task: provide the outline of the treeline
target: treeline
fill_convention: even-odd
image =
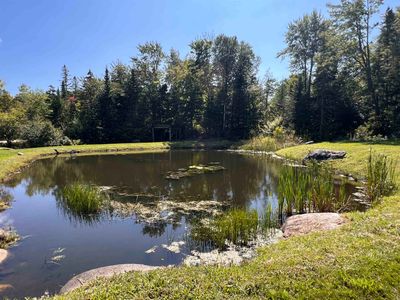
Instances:
[[[379,137],[400,137],[400,10],[394,11],[388,7],[381,21],[377,22],[379,9],[384,2],[380,0],[341,0],[339,5],[329,5],[330,18],[326,19],[315,11],[291,23],[285,35],[287,46],[278,56],[289,57],[293,75],[277,85],[275,96],[270,106],[271,112],[287,128],[293,128],[298,135],[318,140],[329,140],[354,136],[360,139]],[[380,30],[378,36],[374,39],[375,27]]]
[[[147,141],[152,140],[152,129],[158,126],[171,126],[174,140],[202,137],[220,137],[234,139],[245,139],[258,134],[270,135],[294,132],[305,139],[328,140],[343,138],[400,137],[400,10],[389,9],[377,24],[379,7],[384,3],[379,0],[341,0],[339,4],[329,6],[330,18],[325,18],[317,12],[313,12],[289,24],[285,38],[287,46],[277,56],[289,58],[292,74],[288,78],[278,83],[269,72],[263,79],[258,79],[258,68],[260,61],[249,44],[230,36],[220,35],[214,38],[200,38],[189,44],[189,54],[183,57],[175,49],[166,53],[159,43],[153,42],[138,46],[138,55],[132,58],[130,64],[116,63],[105,69],[104,77],[99,78],[89,70],[84,79],[71,76],[65,65],[62,70],[60,87],[51,87],[45,92],[31,90],[23,85],[16,96],[11,96],[0,82],[0,138],[9,141],[19,138],[27,141],[31,146],[69,143],[72,139],[86,143],[127,142],[138,140]],[[159,138],[165,138],[161,129]]]
[[[16,122],[9,127],[22,123],[20,118],[25,118],[30,132],[43,130],[44,124],[51,125],[59,132],[72,139],[78,139],[85,143],[127,142],[135,140],[147,141],[152,139],[152,128],[160,125],[172,127],[173,139],[191,138],[200,136],[234,138],[246,138],[256,133],[262,112],[263,90],[257,79],[259,61],[250,45],[235,38],[221,35],[213,39],[204,38],[193,41],[190,45],[190,53],[183,59],[175,49],[166,54],[159,43],[148,43],[138,46],[139,54],[132,58],[130,66],[118,62],[105,69],[104,78],[97,78],[90,70],[84,78],[71,77],[66,66],[63,67],[61,85],[57,88],[51,86],[47,92],[36,92],[23,87],[18,95],[13,98],[3,90],[1,96],[6,105],[0,104],[3,112]],[[31,140],[24,130],[3,130],[3,136],[8,140],[18,137]],[[36,111],[30,113],[32,105]]]

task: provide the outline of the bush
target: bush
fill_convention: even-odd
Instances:
[[[368,124],[366,124],[358,127],[355,131],[352,140],[357,141],[375,142],[384,141],[388,139],[379,134],[374,136],[373,131]]]
[[[30,147],[47,146],[70,145],[71,143],[68,137],[64,136],[61,130],[54,127],[50,121],[44,120],[35,120],[29,122],[21,127],[21,136],[26,142]]]

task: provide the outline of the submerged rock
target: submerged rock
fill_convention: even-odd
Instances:
[[[146,272],[160,268],[162,267],[157,266],[151,266],[139,264],[121,264],[117,265],[114,265],[93,269],[80,274],[75,276],[64,285],[60,291],[61,295],[72,291],[80,287],[88,284],[98,278],[108,278],[118,274],[134,271],[142,272]]]
[[[285,237],[295,236],[302,235],[312,232],[325,230],[329,230],[337,228],[346,222],[347,220],[337,213],[311,213],[307,214],[304,214],[292,216],[287,219],[282,227],[283,235]]]
[[[338,159],[342,159],[346,156],[346,152],[344,151],[337,151],[321,149],[317,149],[317,150],[311,152],[303,159],[306,160],[317,160],[319,161],[323,160]]]

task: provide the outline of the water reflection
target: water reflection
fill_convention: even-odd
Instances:
[[[259,156],[248,156],[235,153],[212,151],[173,151],[167,153],[81,156],[75,157],[56,157],[49,159],[38,160],[7,184],[4,190],[15,199],[11,209],[6,211],[7,217],[15,221],[13,225],[21,236],[28,236],[18,246],[10,249],[11,255],[0,270],[0,281],[13,285],[14,289],[7,290],[0,296],[9,297],[40,296],[46,290],[54,293],[74,275],[90,269],[107,265],[123,263],[135,263],[153,265],[179,264],[187,253],[172,253],[161,246],[175,240],[185,240],[189,228],[201,219],[231,208],[256,209],[262,216],[269,203],[273,209],[277,209],[277,182],[281,167],[279,163]],[[74,183],[88,184],[102,188],[109,196],[110,205],[97,213],[88,215],[77,214],[62,198],[62,189]],[[211,162],[219,162],[226,170],[220,172],[205,174],[173,181],[165,179],[165,175],[170,171]],[[128,211],[125,215],[112,204],[113,200],[123,208],[126,203],[131,206],[140,205],[143,214],[157,215],[152,222],[143,218],[137,210]],[[54,255],[55,249],[65,249],[61,255]],[[53,261],[63,255],[63,260],[48,264],[43,262]],[[148,252],[152,247],[158,247],[156,252]]]
[[[81,216],[71,215],[71,210],[67,208],[62,200],[61,188],[74,182],[81,183],[90,183],[100,186],[107,186],[114,187],[115,194],[142,194],[176,201],[211,200],[229,202],[231,206],[245,208],[251,205],[250,200],[270,198],[275,194],[279,169],[279,165],[273,162],[266,163],[264,159],[217,152],[205,152],[175,151],[177,152],[136,155],[117,155],[91,156],[72,158],[57,157],[38,161],[31,167],[17,177],[12,184],[14,186],[21,182],[25,184],[25,192],[28,196],[53,194],[56,199],[59,209],[74,222],[84,221],[90,224],[101,221],[104,213],[88,216],[87,220],[79,220]],[[168,171],[197,164],[204,164],[212,161],[219,161],[227,170],[219,173],[207,174],[174,181],[165,180],[164,176]]]

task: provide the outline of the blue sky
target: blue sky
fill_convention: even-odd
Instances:
[[[51,84],[59,86],[62,65],[66,63],[72,75],[83,76],[90,69],[98,76],[103,75],[105,66],[119,59],[128,64],[131,57],[137,53],[136,45],[149,41],[159,41],[167,52],[173,46],[183,55],[188,52],[188,44],[195,38],[206,34],[214,36],[221,33],[238,36],[239,39],[249,42],[262,60],[260,75],[269,69],[279,80],[288,74],[288,63],[276,58],[276,54],[284,47],[284,36],[288,23],[315,9],[326,14],[325,0],[34,0],[0,0],[0,79],[6,82],[7,89],[13,93],[17,91],[20,84],[24,83],[35,89],[45,89]],[[386,0],[384,7],[399,5],[398,0]]]

